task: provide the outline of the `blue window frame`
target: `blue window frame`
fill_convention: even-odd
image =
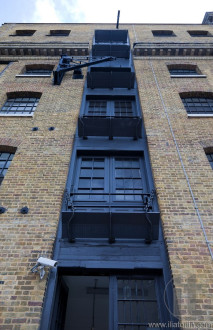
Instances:
[[[98,202],[103,201],[110,203],[131,202],[129,203],[136,202],[141,203],[142,199],[142,194],[147,192],[145,171],[143,161],[141,157],[113,156],[80,156],[77,160],[77,166],[76,181],[74,185],[74,201]]]
[[[110,116],[119,117],[131,117],[136,116],[136,110],[135,103],[134,101],[130,99],[124,98],[113,100],[102,99],[102,100],[93,98],[95,99],[91,100],[88,100],[86,106],[85,115],[88,116],[93,116],[93,117],[97,116],[112,117]]]
[[[1,184],[4,178],[9,167],[14,156],[14,153],[12,153],[0,152],[0,184]]]
[[[27,68],[24,74],[27,75],[51,75],[52,71],[53,70],[47,69],[37,69],[31,68],[33,69]]]
[[[189,115],[192,114],[209,115],[213,115],[213,98],[211,97],[198,97],[200,96],[194,97],[190,97],[182,97],[182,101],[186,110]]]
[[[199,75],[199,74],[196,69],[197,68],[192,69],[178,68],[169,68],[170,75],[187,75],[185,76],[191,75],[189,76],[194,75]]]
[[[12,114],[13,115],[32,115],[34,112],[38,104],[39,100],[39,98],[35,97],[16,97],[12,98],[9,97],[8,99],[3,106],[0,111],[0,114],[4,114],[8,115]]]

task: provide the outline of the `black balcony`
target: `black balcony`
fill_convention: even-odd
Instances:
[[[79,137],[96,136],[109,136],[109,138],[116,137],[132,137],[136,139],[141,138],[141,133],[142,119],[139,117],[125,117],[101,116],[103,117],[97,116],[83,116],[78,118],[78,133]]]
[[[94,41],[96,43],[124,43],[124,44],[128,42],[128,30],[121,30],[115,29],[117,30],[95,30],[95,34]]]
[[[127,88],[129,89],[134,88],[135,77],[135,73],[131,72],[131,68],[127,67],[121,67],[123,68],[115,67],[91,67],[90,71],[87,74],[87,87],[90,88],[111,88],[109,89],[118,88]]]
[[[130,48],[128,36],[128,31],[126,30],[96,30],[93,42],[92,51],[92,56],[96,57],[103,56],[112,56],[118,58],[124,58],[128,59],[130,56]]]
[[[135,202],[126,201],[114,203],[95,202],[90,199],[90,202],[75,202],[74,199],[70,206],[69,204],[66,211],[62,211],[62,238],[67,239],[72,242],[79,238],[83,239],[92,238],[107,239],[111,242],[113,242],[117,239],[144,239],[148,243],[158,239],[159,231],[159,224],[160,212],[152,212],[152,207],[150,201],[150,194],[141,194],[141,202]],[[120,194],[104,194],[109,199]],[[86,196],[85,192],[81,194],[77,193],[72,195],[72,197],[76,196],[78,198],[82,195]],[[130,195],[134,198],[138,198],[138,193],[137,196]],[[96,198],[100,194],[96,193]],[[128,193],[125,197],[127,198]]]
[[[97,57],[110,56],[118,58],[124,58],[128,59],[130,56],[130,46],[125,44],[124,45],[116,44],[94,44],[92,47],[92,55],[93,57]]]

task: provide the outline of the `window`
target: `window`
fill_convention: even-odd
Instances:
[[[135,73],[131,71],[131,67],[103,67],[93,66],[93,68],[92,66],[87,74],[87,87],[90,88],[127,88],[129,89],[134,88],[135,77]]]
[[[99,99],[94,99],[96,98],[92,99],[88,99],[86,107],[85,115],[88,116],[103,116],[107,117],[108,116],[125,117],[129,117],[136,116],[136,111],[134,99],[123,98],[115,100]]]
[[[53,70],[45,69],[26,69],[25,75],[51,75],[52,71]]]
[[[202,75],[200,71],[196,65],[188,64],[172,64],[167,66],[170,73],[171,77],[175,78],[180,77],[207,77],[204,75]]]
[[[213,170],[213,152],[209,153],[206,153],[207,158]]]
[[[24,75],[40,75],[38,76],[43,75],[41,76],[51,75],[51,74],[53,70],[54,66],[49,64],[34,64],[30,65],[26,65],[26,69],[24,73]]]
[[[181,96],[182,100],[188,115],[205,115],[203,116],[213,115],[213,97],[211,96],[207,93],[201,94],[202,95],[199,94],[195,96],[193,94],[184,96],[183,97],[184,93]]]
[[[33,115],[34,112],[38,104],[40,97],[40,93],[32,93],[28,94],[28,93],[25,94],[21,93],[17,95],[15,92],[13,96],[13,94],[9,94],[8,98],[4,105],[3,106],[0,111],[0,115],[16,115],[20,116],[29,115]]]
[[[163,292],[164,286],[161,276],[155,275],[119,275],[103,274],[103,270],[101,275],[96,276],[92,275],[84,276],[80,275],[76,276],[62,276],[63,286],[63,291],[67,291],[62,295],[67,297],[63,305],[55,303],[51,325],[51,329],[55,330],[58,324],[64,324],[64,329],[76,330],[77,329],[89,329],[106,330],[110,329],[125,330],[136,330],[153,329],[148,323],[161,322],[170,320],[163,301]],[[58,290],[62,291],[59,285]],[[60,292],[56,295],[60,297]]]
[[[1,184],[9,167],[14,156],[14,153],[12,153],[0,152],[0,184]]]
[[[69,36],[70,32],[70,30],[50,30],[50,36]]]
[[[195,69],[184,69],[184,68],[182,69],[178,68],[180,69],[176,68],[178,69],[172,68],[174,69],[169,69],[170,74],[173,75],[198,75],[198,74]]]
[[[92,202],[96,201],[119,202],[138,202],[140,205],[142,201],[142,194],[147,192],[146,185],[145,172],[142,159],[141,157],[105,156],[106,157],[94,156],[82,156],[78,158],[78,172],[76,177],[74,201],[83,201]]]
[[[160,37],[169,37],[176,36],[172,30],[154,30],[152,31],[153,35],[153,36]]]
[[[19,36],[31,36],[37,31],[35,30],[16,30],[16,34],[14,35]]]
[[[209,37],[213,36],[207,31],[201,30],[194,30],[192,31],[188,31],[188,33],[189,33],[191,37]]]

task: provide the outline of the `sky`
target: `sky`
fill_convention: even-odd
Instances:
[[[200,1],[192,0],[108,0],[0,0],[0,26],[4,23],[92,23],[116,23],[118,10],[120,10],[120,23],[197,23],[201,24],[206,11],[213,11],[213,0],[204,0]]]

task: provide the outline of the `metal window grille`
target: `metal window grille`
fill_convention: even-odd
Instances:
[[[149,327],[149,322],[159,322],[158,307],[155,286],[156,286],[155,279],[141,279],[123,278],[117,280],[117,297],[118,319],[118,330],[143,330]]]
[[[3,180],[8,169],[14,156],[14,154],[12,153],[8,153],[2,152],[4,153],[0,153],[0,185]]]
[[[118,100],[120,101],[115,101],[114,106],[114,114],[115,116],[124,117],[132,117],[133,115],[133,110],[132,101],[122,100]]]
[[[52,70],[46,69],[27,69],[25,73],[25,75],[50,75],[52,72]]]
[[[115,182],[115,186],[116,200],[122,201],[127,200],[137,201],[141,201],[141,196],[139,195],[143,193],[142,178],[141,169],[140,165],[139,158],[132,158],[127,157],[123,158],[115,158],[114,163],[114,178],[113,182]]]
[[[114,201],[137,201],[141,202],[141,194],[143,193],[144,185],[142,178],[142,160],[138,157],[91,157],[80,157],[79,172],[77,186],[77,192],[76,200],[101,200],[106,199],[106,195],[112,195]]]
[[[128,100],[123,99],[119,100],[92,100],[88,101],[88,104],[85,112],[86,116],[94,116],[92,117],[99,116],[103,116],[108,117],[106,116],[121,117],[134,117],[136,114],[134,103],[132,100]]]
[[[192,114],[213,114],[213,99],[209,98],[197,97],[189,97],[187,98],[182,98],[182,101],[184,105],[187,112],[187,113]]]
[[[195,70],[197,69],[180,69],[174,68],[176,69],[169,69],[170,74],[173,75],[198,75],[197,71]]]
[[[106,116],[107,112],[107,102],[103,100],[104,101],[98,100],[91,100],[90,102],[89,100],[89,105],[87,109],[87,113],[86,114],[90,116]]]
[[[11,98],[7,100],[1,109],[0,113],[13,114],[33,114],[38,104],[39,100],[39,98]]]
[[[213,153],[207,153],[206,155],[213,170]]]
[[[79,199],[83,200],[84,199],[88,200],[89,199],[101,199],[103,198],[103,194],[105,191],[105,175],[106,161],[104,157],[82,157],[80,160],[80,170],[78,184],[78,192],[84,194],[79,196]]]

